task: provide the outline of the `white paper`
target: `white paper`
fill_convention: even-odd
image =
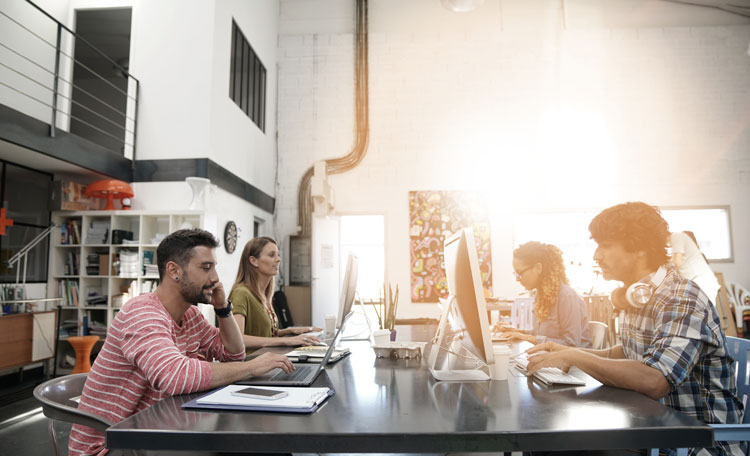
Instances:
[[[212,404],[268,407],[288,408],[289,409],[296,408],[307,409],[318,403],[322,402],[328,395],[329,388],[325,387],[320,388],[302,387],[283,387],[263,386],[262,389],[288,392],[287,396],[274,400],[234,396],[230,393],[249,387],[246,385],[236,385],[232,384],[200,398],[195,401],[200,404]]]

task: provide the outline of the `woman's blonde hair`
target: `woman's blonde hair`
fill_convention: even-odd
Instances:
[[[264,295],[269,306],[272,302],[273,295],[275,288],[275,278],[273,276],[264,290],[260,288],[258,271],[250,262],[250,257],[260,258],[261,253],[267,244],[271,243],[276,245],[275,240],[269,237],[255,237],[247,242],[242,252],[239,265],[236,279],[231,291],[233,291],[240,286],[246,286],[262,303]]]
[[[548,318],[551,311],[557,300],[562,283],[568,284],[561,250],[553,245],[532,241],[524,244],[515,249],[513,256],[528,266],[532,266],[538,263],[542,264],[542,269],[540,282],[537,288],[537,296],[534,309],[537,319],[541,322]]]

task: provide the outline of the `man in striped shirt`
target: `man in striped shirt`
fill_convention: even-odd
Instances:
[[[669,262],[667,247],[669,236],[668,225],[657,209],[641,202],[631,202],[608,208],[595,217],[589,226],[592,237],[598,245],[594,258],[601,268],[604,279],[621,281],[625,285],[612,293],[613,305],[625,313],[620,332],[622,344],[609,349],[599,350],[570,349],[561,345],[545,343],[532,348],[529,353],[545,350],[551,352],[532,357],[527,369],[531,374],[543,366],[555,366],[565,371],[576,366],[606,385],[638,391],[670,407],[704,422],[733,424],[742,422],[743,406],[737,395],[735,380],[731,367],[733,361],[726,350],[726,342],[716,310],[705,293],[695,283],[680,276]],[[744,443],[718,442],[713,448],[691,448],[690,455],[717,455],[742,454]],[[673,450],[663,450],[671,454]]]
[[[104,344],[89,374],[83,390],[79,408],[116,423],[168,396],[196,392],[225,385],[252,375],[261,375],[274,368],[280,368],[288,373],[295,369],[286,356],[268,353],[244,362],[245,350],[240,330],[231,314],[231,304],[217,275],[214,249],[219,245],[213,234],[197,229],[178,231],[167,236],[157,247],[157,260],[161,284],[154,293],[144,293],[125,304],[112,322]],[[88,427],[75,424],[70,432],[69,455],[99,455],[107,453],[103,434]],[[195,305],[200,302],[212,304],[219,318],[219,328],[214,327],[203,317]]]

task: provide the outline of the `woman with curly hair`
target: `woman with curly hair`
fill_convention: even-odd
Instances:
[[[528,290],[534,290],[536,294],[533,311],[533,329],[530,333],[500,325],[494,329],[513,339],[524,340],[535,344],[549,341],[553,341],[567,346],[590,347],[591,343],[588,326],[587,309],[583,299],[569,286],[560,249],[553,245],[532,241],[519,246],[513,253],[513,268],[516,279]]]

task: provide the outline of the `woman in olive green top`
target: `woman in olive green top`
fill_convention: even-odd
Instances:
[[[233,307],[233,314],[240,328],[243,328],[243,340],[247,349],[251,350],[266,346],[289,346],[312,345],[320,342],[319,338],[304,333],[322,330],[315,327],[294,327],[279,329],[278,320],[272,305],[272,298],[275,287],[275,277],[278,273],[281,259],[275,241],[268,237],[260,237],[249,240],[242,252],[237,277],[229,297]]]

